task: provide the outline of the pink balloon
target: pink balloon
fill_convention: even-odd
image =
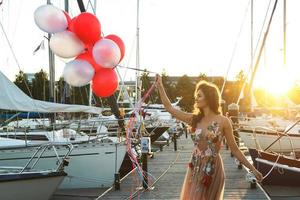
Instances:
[[[116,73],[113,69],[109,69],[103,68],[99,70],[98,71],[94,76],[93,80],[92,81],[92,89],[95,94],[100,97],[108,97],[110,96],[117,90],[118,86],[118,78]]]
[[[101,33],[101,26],[99,21],[96,16],[90,13],[84,12],[77,16],[76,20],[74,22],[74,33],[86,44],[93,44],[98,40],[100,39]]]
[[[64,12],[60,9],[52,5],[42,5],[35,10],[34,15],[34,19],[37,26],[42,30],[48,33],[55,33],[60,32],[66,30],[66,29],[68,25],[66,17],[64,14]]]
[[[97,64],[98,64],[106,68],[111,68],[115,67],[119,63],[121,55],[120,49],[117,44],[113,41],[109,39],[104,39],[106,38],[102,39],[97,42],[96,43],[93,48],[93,57]]]
[[[50,47],[53,52],[58,56],[62,57],[63,58],[72,58],[78,55],[83,52],[85,47],[82,41],[78,39],[78,38],[73,32],[67,31],[61,31],[63,32],[56,33],[51,37],[50,42]]]
[[[111,34],[109,35],[108,35],[104,38],[109,39],[113,41],[117,44],[120,49],[120,52],[121,54],[119,62],[123,59],[125,52],[125,45],[121,38],[116,35]]]
[[[65,67],[63,72],[63,76],[65,81],[72,86],[76,87],[80,87],[88,84],[92,79],[95,73],[93,68],[87,61],[79,59],[76,59],[72,61],[67,63]]]

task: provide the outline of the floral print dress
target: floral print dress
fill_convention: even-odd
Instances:
[[[223,163],[219,153],[221,146],[223,138],[222,134],[219,130],[219,125],[217,122],[213,122],[212,124],[208,126],[206,130],[201,129],[197,128],[194,134],[192,134],[192,138],[194,143],[194,149],[192,153],[191,161],[189,163],[185,179],[183,185],[181,193],[181,200],[219,200],[223,199],[224,185],[224,176],[225,178]]]

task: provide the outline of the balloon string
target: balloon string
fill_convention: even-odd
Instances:
[[[127,146],[127,151],[130,159],[132,163],[133,168],[136,167],[138,177],[143,181],[146,174],[149,174],[150,175],[148,179],[151,178],[155,179],[154,178],[152,175],[147,172],[144,172],[142,168],[137,159],[137,156],[134,151],[133,153],[132,144],[132,133],[134,126],[137,121],[137,115],[138,111],[140,111],[142,107],[142,103],[148,98],[154,89],[156,84],[156,82],[154,82],[143,97],[138,102],[133,110],[133,114],[130,118],[128,123],[128,127],[126,132]],[[137,130],[136,133],[138,134]]]

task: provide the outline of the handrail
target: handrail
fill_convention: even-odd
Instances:
[[[46,144],[40,145],[34,153],[29,160],[22,169],[19,173],[23,173],[28,167],[33,160],[36,159],[32,165],[31,165],[30,169],[33,169],[39,161],[40,160],[42,156],[49,147],[54,149],[54,151],[56,154],[59,164],[56,170],[57,171],[62,170],[65,163],[65,160],[68,158],[71,153],[73,149],[73,145],[70,143],[60,144],[62,143],[48,143]],[[66,146],[68,149],[67,153],[60,159],[63,161],[60,161],[59,156],[56,151],[55,146]],[[40,153],[37,157],[37,155],[40,151]]]
[[[275,133],[278,135],[278,139],[277,137],[268,147],[263,150],[266,151],[278,141],[280,142],[280,139],[284,136],[286,136],[289,140],[292,150],[295,156],[295,152],[293,143],[291,138],[288,132],[300,122],[300,120],[298,120],[290,127],[286,130],[282,132],[283,131],[278,131],[278,130],[267,127],[259,126],[255,126],[253,130],[252,128],[253,133],[251,134],[255,134],[257,131],[258,130],[263,131],[267,131]],[[251,128],[251,126],[243,126],[244,129],[248,127]],[[257,144],[256,138],[255,136],[255,140]],[[239,127],[238,129],[240,130]]]
[[[263,151],[266,151],[267,150],[272,146],[279,140],[284,136],[287,135],[288,132],[300,122],[300,120],[299,120],[297,121],[293,124],[293,125],[283,132],[283,134],[282,134],[274,141]]]

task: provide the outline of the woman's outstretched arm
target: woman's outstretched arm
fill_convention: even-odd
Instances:
[[[234,138],[233,131],[231,123],[229,119],[224,117],[224,133],[228,146],[229,146],[232,153],[242,164],[252,171],[254,175],[255,175],[258,182],[261,182],[263,178],[262,174],[248,161],[244,155],[240,150],[237,145]]]
[[[164,87],[162,83],[162,79],[160,75],[158,75],[156,76],[157,80],[157,86],[160,96],[162,102],[166,110],[173,116],[177,119],[187,123],[190,124],[192,123],[192,119],[193,115],[190,113],[184,112],[175,108],[172,106],[170,101],[164,89]]]

